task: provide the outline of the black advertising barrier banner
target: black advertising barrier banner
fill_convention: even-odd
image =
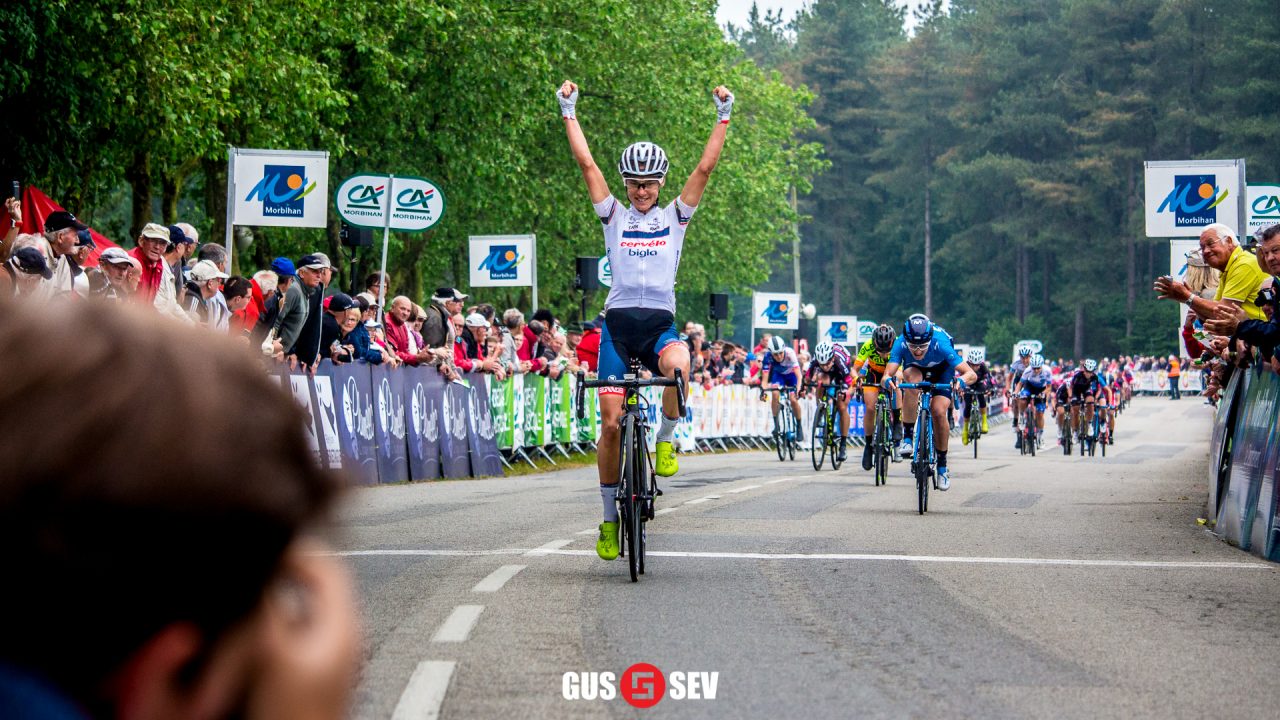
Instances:
[[[310,385],[316,435],[321,453],[322,466],[334,470],[343,468],[344,464],[338,422],[338,412],[332,363],[324,362],[318,367],[314,376],[303,374],[290,377],[300,377],[302,382]]]
[[[441,459],[444,478],[461,478],[470,476],[469,422],[467,417],[469,409],[469,390],[463,383],[451,382],[445,385],[442,399],[441,426]]]
[[[322,398],[331,383],[337,418],[337,434],[344,468],[359,484],[372,485],[379,483],[375,438],[374,402],[370,366],[364,363],[335,365],[325,359],[320,363],[315,380],[317,396]]]
[[[490,396],[486,376],[481,373],[471,373],[467,378],[471,386],[469,393],[469,414],[470,425],[469,442],[471,454],[471,473],[476,476],[500,476],[504,474],[497,445],[495,425],[490,407]]]
[[[406,438],[406,421],[404,404],[405,374],[402,370],[390,370],[384,365],[372,365],[371,369],[371,382],[374,398],[376,452],[379,481],[383,483],[407,482],[409,478]]]
[[[408,397],[406,411],[409,472],[412,480],[431,480],[441,477],[440,440],[439,418],[444,392],[444,380],[435,368],[407,367],[399,371],[406,374],[405,386]]]

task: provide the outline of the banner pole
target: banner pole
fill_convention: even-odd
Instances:
[[[537,257],[537,244],[536,235],[531,235],[532,261],[532,308],[534,312],[541,308],[538,303]]]
[[[391,218],[394,187],[394,174],[390,174],[388,178],[386,201],[386,210],[384,214],[384,234],[381,259],[381,276],[386,277],[387,260],[389,241],[389,229]],[[385,305],[385,296],[387,283],[383,283],[379,289],[379,302],[378,321],[382,324]]]
[[[233,222],[235,194],[234,189],[234,171],[236,148],[228,146],[228,155],[227,187],[226,202],[225,244],[228,255],[228,273],[233,274],[234,268]]]

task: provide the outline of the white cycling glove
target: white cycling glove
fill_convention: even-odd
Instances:
[[[573,90],[567,98],[557,89],[555,94],[560,106],[562,116],[567,119],[576,118],[576,104],[579,94],[577,89]]]
[[[726,99],[722,100],[714,91],[712,95],[716,108],[718,120],[726,123],[729,121],[732,108],[734,101],[734,96],[731,91],[727,95]]]

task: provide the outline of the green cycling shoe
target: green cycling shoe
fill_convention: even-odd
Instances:
[[[658,476],[665,477],[669,477],[675,475],[678,471],[679,467],[678,463],[672,442],[658,441],[655,447],[656,458],[655,463],[655,471]]]
[[[604,560],[614,560],[620,555],[619,536],[619,522],[601,522],[599,529],[599,535],[596,547],[598,556]]]

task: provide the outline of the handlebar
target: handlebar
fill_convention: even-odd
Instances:
[[[658,377],[643,379],[638,378],[633,375],[627,375],[621,380],[606,379],[586,380],[585,373],[580,371],[577,375],[578,379],[575,405],[577,418],[580,420],[585,418],[584,398],[586,388],[612,388],[637,389],[645,387],[677,387],[678,416],[683,418],[685,414],[685,395],[682,370],[676,369],[674,378]]]
[[[902,389],[928,389],[932,390],[945,389],[949,389],[951,385],[943,383],[933,383],[927,382],[907,383],[898,383],[898,387]]]

